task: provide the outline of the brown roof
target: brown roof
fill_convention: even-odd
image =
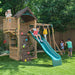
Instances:
[[[30,21],[34,19],[36,19],[37,21],[37,19],[30,9],[27,7],[23,9],[17,12],[17,13],[13,16],[17,18],[22,17],[22,18],[25,22]],[[21,15],[24,14],[28,9],[29,13],[33,16],[25,15]]]

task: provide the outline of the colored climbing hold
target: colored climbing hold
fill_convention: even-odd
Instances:
[[[27,52],[27,54],[30,54],[30,52]]]
[[[28,40],[29,39],[25,39],[26,43]]]
[[[21,32],[21,35],[23,35],[23,32]]]
[[[27,62],[27,59],[25,59],[25,62]]]
[[[6,40],[4,40],[3,43],[6,44]]]
[[[25,45],[24,43],[23,48],[25,48],[26,44]]]

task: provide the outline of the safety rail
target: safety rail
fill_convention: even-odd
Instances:
[[[11,18],[7,18],[3,19],[3,29],[4,33],[10,32],[8,33],[12,32],[12,33],[16,31],[17,29],[17,19],[14,17],[9,17]]]

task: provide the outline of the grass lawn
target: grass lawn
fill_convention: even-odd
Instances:
[[[38,54],[38,59],[33,60],[28,62],[16,61],[9,58],[9,56],[0,57],[0,75],[75,75],[75,52],[73,52],[73,57],[71,58],[68,57],[66,53],[63,57],[62,55],[62,65],[60,66],[53,67],[52,64],[51,58],[50,58],[44,53]]]

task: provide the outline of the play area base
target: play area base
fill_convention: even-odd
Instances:
[[[53,65],[53,66],[57,66],[62,64],[61,56],[57,53],[55,51],[45,39],[41,36],[41,37],[43,41],[43,42],[38,41],[36,37],[34,36],[32,32],[29,32],[32,36],[41,46],[48,56],[51,57]]]

